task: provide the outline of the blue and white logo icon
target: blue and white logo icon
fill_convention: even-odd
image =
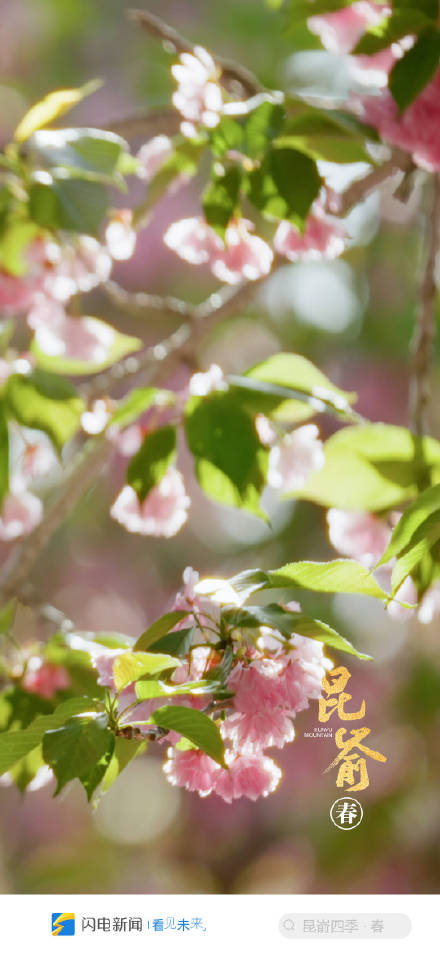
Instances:
[[[71,936],[75,935],[75,913],[52,913],[52,936]]]

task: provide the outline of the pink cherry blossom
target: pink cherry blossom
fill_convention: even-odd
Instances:
[[[330,14],[312,16],[308,20],[308,26],[311,31],[319,36],[324,47],[331,52],[340,54],[351,52],[368,28],[379,23],[390,9],[386,4],[379,5],[368,0],[359,0],[359,1]]]
[[[186,627],[191,624],[197,624],[201,636],[209,642],[213,634],[212,629],[218,628],[221,612],[221,605],[197,593],[196,588],[199,582],[199,573],[191,567],[186,567],[183,574],[184,587],[182,592],[176,594],[173,604],[173,610],[188,611],[189,615],[174,628],[178,629]]]
[[[48,246],[48,258],[51,266],[47,268],[44,286],[45,295],[61,302],[65,302],[77,292],[88,292],[108,279],[112,266],[112,260],[107,250],[95,239],[89,236],[81,235],[71,242],[65,241],[62,247],[52,243]]]
[[[255,425],[258,437],[261,443],[265,446],[271,446],[276,442],[277,436],[277,432],[268,418],[264,415],[260,413],[255,417]]]
[[[220,769],[215,776],[215,793],[228,803],[243,796],[253,801],[261,797],[266,797],[276,789],[282,776],[282,772],[273,760],[260,754],[242,753],[227,759],[228,769]]]
[[[233,669],[227,681],[228,690],[235,692],[233,702],[235,711],[248,714],[253,714],[278,707],[282,702],[281,694],[282,690],[282,680],[284,675],[286,663],[284,658],[277,659],[273,658],[261,658],[248,665],[239,662]]]
[[[37,237],[27,248],[23,256],[26,270],[23,275],[13,275],[0,268],[0,312],[7,315],[14,315],[27,312],[31,308],[38,297],[44,290],[47,273],[48,261],[47,257],[49,245],[41,239]]]
[[[93,364],[105,363],[109,357],[115,340],[115,332],[113,328],[93,317],[72,317],[67,315],[62,304],[50,299],[44,299],[29,313],[28,320],[30,327],[36,331],[35,338],[36,344],[43,353],[53,357],[59,357],[67,360],[89,362]]]
[[[198,265],[208,263],[223,251],[224,247],[220,238],[212,228],[200,217],[194,217],[175,222],[169,227],[164,236],[164,242],[169,248],[177,253],[179,257],[191,264]]]
[[[176,684],[181,684],[188,681],[198,681],[204,678],[205,674],[216,661],[216,655],[209,646],[196,646],[191,652],[189,658],[184,660],[181,664],[173,673],[171,677],[171,681]]]
[[[244,219],[239,219],[229,224],[226,230],[224,243],[212,228],[201,218],[190,218],[173,223],[164,235],[164,242],[182,258],[192,264],[201,264],[208,263],[213,274],[218,280],[230,284],[235,284],[245,280],[255,280],[269,273],[273,262],[273,252],[264,240],[250,233],[251,223]]]
[[[251,234],[252,223],[244,219],[239,219],[229,224],[226,230],[225,239],[225,247],[220,255],[211,261],[211,269],[213,273],[220,281],[230,284],[235,284],[245,280],[256,280],[270,273],[273,261],[273,252],[267,243],[259,237]]]
[[[361,0],[338,11],[309,18],[308,23],[310,30],[319,36],[324,47],[330,52],[340,54],[352,53],[365,31],[377,25],[383,18],[391,12],[391,6]],[[352,74],[359,81],[380,86],[386,85],[388,73],[401,53],[401,47],[405,45],[403,41],[373,55],[358,55],[351,57],[350,61]]]
[[[330,541],[338,552],[345,556],[359,560],[362,564],[371,569],[381,558],[387,547],[391,537],[391,527],[382,519],[372,513],[348,511],[331,508],[327,514]]]
[[[413,102],[400,116],[397,105],[388,90],[384,90],[378,95],[365,96],[358,103],[364,121],[376,127],[384,140],[411,154],[415,163],[427,171],[440,171],[440,69]]]
[[[274,246],[278,254],[285,256],[291,261],[315,261],[323,258],[334,259],[343,253],[346,244],[347,234],[340,222],[326,214],[320,203],[315,203],[306,220],[305,229],[302,234],[295,226],[285,220],[280,223],[274,237]]]
[[[144,439],[146,431],[145,427],[137,423],[134,423],[122,430],[116,425],[110,425],[107,431],[107,437],[113,444],[118,452],[125,457],[132,457],[140,448]]]
[[[202,797],[207,796],[213,792],[218,774],[222,770],[217,763],[202,751],[192,749],[184,751],[168,748],[168,759],[164,765],[164,771],[169,782],[173,785],[185,788],[189,791],[196,792]]]
[[[193,53],[183,53],[179,59],[179,63],[174,65],[171,70],[173,76],[177,83],[177,88],[172,97],[173,104],[186,121],[181,124],[181,130],[183,134],[192,137],[197,134],[197,128],[199,124],[211,128],[218,124],[223,106],[222,94],[218,81],[220,73],[214,61],[208,52],[201,47],[195,47]]]
[[[138,177],[146,181],[151,181],[164,164],[173,154],[173,145],[171,139],[165,135],[158,135],[147,142],[141,147],[137,154],[137,159],[140,165],[137,173]]]
[[[269,747],[281,748],[287,743],[293,741],[295,734],[292,721],[288,714],[279,708],[268,709],[249,713],[235,712],[227,717],[221,726],[221,732],[223,737],[232,741],[235,750],[245,751],[249,750],[256,751]]]
[[[193,396],[206,396],[212,392],[226,387],[223,371],[217,364],[212,364],[207,372],[202,372],[192,375],[189,382],[189,393]]]
[[[137,234],[132,225],[133,215],[131,209],[121,209],[113,215],[113,216],[105,231],[106,247],[112,258],[117,261],[127,260],[131,258],[135,250],[137,238]]]
[[[96,435],[104,431],[112,415],[111,402],[102,398],[94,401],[89,410],[85,411],[81,416],[81,424],[84,431],[91,435]],[[120,433],[118,427],[114,429]]]
[[[318,429],[313,423],[298,428],[283,438],[280,443],[271,448],[269,458],[268,485],[287,493],[301,490],[313,472],[318,470],[324,465],[324,452]]]
[[[38,695],[47,699],[51,698],[60,690],[66,689],[70,687],[70,676],[66,669],[62,666],[51,663],[38,658],[33,658],[29,660],[28,666],[22,681],[22,687],[27,691]]]
[[[148,494],[144,501],[140,502],[134,489],[128,485],[124,486],[112,506],[110,512],[112,517],[130,532],[146,535],[172,537],[178,532],[187,520],[190,503],[190,499],[186,494],[182,476],[179,471],[171,466],[164,477]]]
[[[48,436],[41,431],[23,426],[19,429],[15,427],[10,429],[9,435],[11,468],[14,474],[13,481],[19,489],[23,489],[33,482],[45,477],[60,465],[51,441]],[[16,373],[27,372],[24,367],[15,371]]]
[[[23,478],[16,475],[11,481],[11,487],[2,504],[0,518],[0,540],[8,542],[29,534],[41,521],[43,514],[43,506],[41,500],[27,490]]]

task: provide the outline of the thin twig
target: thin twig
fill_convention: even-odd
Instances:
[[[148,11],[138,10],[129,10],[129,17],[146,31],[151,36],[160,40],[178,53],[193,52],[195,45],[163,20]],[[215,54],[214,58],[223,71],[219,81],[228,87],[232,84],[239,84],[247,94],[253,95],[264,90],[254,74],[240,64],[231,61]]]
[[[40,553],[45,547],[55,532],[76,505],[83,494],[96,479],[108,458],[112,445],[104,439],[87,440],[81,451],[75,456],[65,481],[46,513],[42,521],[12,552],[9,558],[3,566],[0,575],[0,589],[5,598],[17,594],[31,571]]]
[[[160,134],[172,137],[178,133],[180,128],[181,117],[175,109],[152,109],[147,111],[141,110],[124,117],[118,118],[106,123],[102,128],[130,140],[141,138],[147,140]]]
[[[335,196],[332,192],[332,205],[329,209],[332,213],[344,217],[356,205],[399,172],[408,173],[414,168],[412,157],[406,153],[399,151],[395,151],[388,161],[375,168],[364,177],[354,181],[344,192]]]
[[[412,361],[410,385],[410,408],[411,426],[416,434],[421,435],[425,432],[425,420],[430,391],[430,366],[435,336],[435,311],[437,290],[435,279],[435,269],[440,240],[439,232],[440,224],[440,177],[436,176],[433,183],[433,204],[426,215],[425,250],[425,261],[420,290],[420,295],[412,346]]]

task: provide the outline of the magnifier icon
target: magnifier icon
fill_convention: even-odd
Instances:
[[[295,929],[295,925],[293,920],[288,918],[286,918],[283,922],[283,928],[288,931],[292,931]]]

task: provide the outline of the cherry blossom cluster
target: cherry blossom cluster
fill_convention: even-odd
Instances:
[[[296,635],[286,640],[279,632],[263,627],[254,631],[233,627],[227,632],[221,627],[221,604],[198,593],[198,574],[188,567],[184,574],[184,589],[176,597],[173,608],[186,612],[187,616],[174,631],[193,624],[195,633],[189,652],[170,677],[171,704],[197,708],[215,718],[225,745],[225,768],[192,744],[182,742],[177,732],[168,732],[159,742],[168,746],[164,772],[171,783],[204,796],[215,793],[229,803],[242,796],[255,800],[274,791],[282,776],[280,768],[267,753],[267,749],[282,748],[294,739],[294,718],[321,695],[321,681],[334,663],[324,655],[322,642]],[[164,697],[137,702],[134,683],[116,694],[113,671],[115,659],[124,651],[119,649],[110,650],[76,638],[76,643],[92,653],[99,684],[107,687],[117,699],[119,731],[131,726],[141,735],[151,738],[155,726],[148,722],[154,710],[164,704]],[[221,666],[225,653],[225,635],[231,657],[224,683],[226,695],[223,701],[204,687],[197,690],[197,682],[202,683]],[[298,603],[284,607],[298,612]]]
[[[384,141],[401,148],[411,154],[416,164],[429,171],[440,171],[440,68],[410,106],[401,114],[387,86],[389,73],[397,61],[413,45],[414,37],[410,34],[402,40],[394,43],[388,48],[372,56],[356,55],[350,57],[354,77],[370,87],[368,95],[352,95],[350,105],[364,121],[376,127]],[[333,13],[311,17],[308,22],[312,31],[318,34],[325,48],[338,54],[351,54],[367,29],[378,24],[384,16],[391,13],[391,5],[374,3],[367,0],[359,1]]]

